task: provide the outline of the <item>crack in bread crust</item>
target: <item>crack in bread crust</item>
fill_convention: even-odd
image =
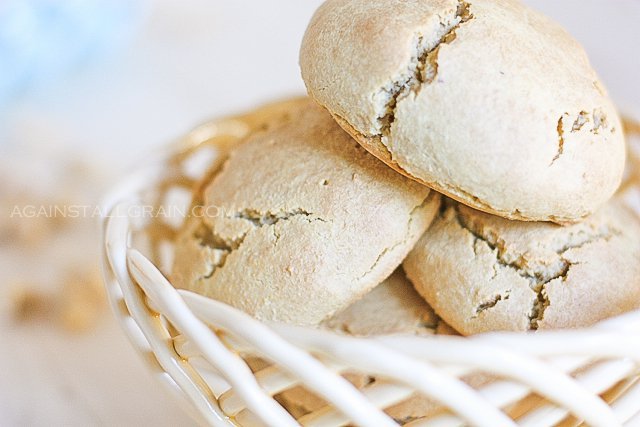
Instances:
[[[474,252],[477,256],[476,244],[485,244],[495,256],[496,265],[500,268],[510,269],[529,281],[529,286],[535,293],[535,298],[532,302],[532,306],[528,317],[530,330],[537,330],[544,317],[545,310],[551,303],[546,293],[545,286],[554,280],[559,279],[566,281],[572,266],[576,263],[564,258],[565,253],[571,250],[575,250],[602,240],[608,240],[621,232],[611,228],[591,234],[585,234],[583,240],[576,243],[568,243],[554,250],[560,263],[547,271],[537,268],[530,268],[524,254],[513,256],[509,252],[505,242],[496,234],[486,230],[481,222],[475,223],[461,212],[457,203],[449,201],[444,203],[440,213],[441,219],[447,212],[451,212],[451,219],[456,222],[459,227],[471,235],[474,239],[473,244]],[[484,302],[476,307],[476,315],[491,309],[501,302],[508,300],[509,289],[502,295],[498,295],[492,300]]]
[[[556,160],[558,160],[564,151],[564,145],[565,141],[564,136],[564,120],[565,114],[559,118],[557,125],[558,143],[558,149],[556,154],[552,160],[550,166],[554,164]]]
[[[508,300],[510,296],[511,290],[507,290],[504,294],[498,294],[492,299],[488,301],[484,302],[480,304],[476,307],[476,315],[473,317],[476,317],[483,312],[492,308],[496,306],[499,302],[504,300]]]
[[[264,226],[273,225],[282,220],[287,220],[297,216],[301,216],[309,218],[313,217],[313,214],[301,208],[300,208],[286,212],[278,212],[274,213],[270,212],[261,213],[254,209],[244,209],[236,213],[229,218],[235,218],[244,220],[249,222],[256,227],[260,227]],[[317,220],[327,222],[321,218],[314,218]]]
[[[239,249],[246,238],[251,231],[246,232],[239,237],[232,239],[225,239],[219,234],[209,225],[201,219],[197,227],[193,233],[193,236],[201,247],[206,247],[214,251],[218,256],[216,262],[209,264],[210,271],[203,275],[200,279],[207,279],[211,278],[217,269],[224,267],[227,257],[233,252]],[[282,221],[287,221],[293,218],[301,217],[310,223],[316,221],[329,222],[301,208],[290,211],[275,212],[266,212],[262,213],[255,209],[246,208],[226,217],[232,219],[236,219],[249,222],[255,229],[263,227],[272,227],[277,242],[280,236],[275,233],[275,225]]]
[[[380,89],[381,92],[386,93],[388,99],[383,112],[377,119],[378,134],[383,140],[391,134],[391,124],[395,121],[395,109],[400,100],[412,92],[418,92],[423,85],[427,85],[433,82],[437,76],[438,66],[437,59],[440,47],[444,44],[451,43],[456,37],[456,32],[459,27],[473,18],[469,10],[471,5],[463,0],[460,0],[454,15],[449,20],[445,19],[441,20],[440,27],[442,32],[437,34],[438,38],[434,45],[430,46],[424,34],[417,34],[414,49],[413,61],[409,64],[407,73],[398,77],[389,85]]]
[[[588,131],[594,134],[598,134],[603,130],[608,130],[612,133],[615,133],[615,128],[609,126],[607,115],[600,109],[595,109],[592,113],[582,110],[576,115],[570,129],[566,125],[565,120],[571,118],[569,113],[565,112],[557,121],[558,148],[556,153],[549,166],[551,166],[561,157],[564,152],[564,148],[566,140],[567,133],[571,134],[581,131],[588,122],[593,122],[593,126]]]

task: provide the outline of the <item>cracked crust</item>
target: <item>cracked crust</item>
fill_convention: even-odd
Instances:
[[[320,7],[309,24],[300,52],[301,71],[311,97],[330,111],[344,129],[373,154],[399,172],[476,209],[512,219],[571,223],[586,217],[611,197],[621,182],[625,156],[623,135],[619,118],[581,46],[556,24],[516,0],[408,0],[329,0]]]
[[[428,304],[415,291],[402,270],[398,269],[385,281],[361,299],[322,323],[322,327],[352,335],[363,337],[388,334],[415,334],[422,335],[445,334],[457,334],[437,316]],[[324,400],[302,387],[298,386],[282,393],[277,396],[278,401],[297,418],[319,409],[326,405]],[[429,416],[442,407],[425,397],[416,394],[407,400],[386,409],[387,413],[402,425],[417,418]],[[385,381],[375,377],[349,371],[345,376],[352,384],[361,389]],[[476,387],[491,381],[486,375],[474,374],[464,378],[468,383]]]
[[[190,217],[178,238],[172,279],[176,285],[228,303],[263,320],[309,325],[318,323],[362,296],[387,277],[401,262],[438,212],[439,194],[396,173],[377,160],[350,138],[332,119],[330,115],[308,99],[299,105],[288,123],[254,135],[232,152],[224,165],[203,184],[196,198],[202,206],[199,211],[205,214]]]
[[[464,335],[496,330],[527,330],[580,327],[640,307],[640,226],[636,217],[617,200],[613,200],[583,222],[564,227],[548,223],[516,222],[483,213],[446,199],[438,217],[404,262],[403,266],[417,290],[432,306],[441,317]]]

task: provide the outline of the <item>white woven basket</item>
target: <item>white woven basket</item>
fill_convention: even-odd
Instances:
[[[197,128],[169,152],[149,162],[150,166],[131,177],[105,201],[103,270],[110,301],[124,330],[157,377],[170,389],[194,418],[204,425],[336,426],[341,425],[383,426],[398,425],[381,410],[405,400],[416,392],[431,398],[442,407],[427,418],[410,420],[405,426],[543,426],[584,424],[598,426],[640,425],[640,312],[633,312],[583,330],[524,333],[492,333],[467,338],[452,336],[382,336],[368,339],[351,337],[318,330],[278,324],[264,324],[229,306],[186,291],[175,290],[165,277],[171,267],[172,241],[182,216],[168,213],[172,208],[190,206],[189,193],[208,165],[223,158],[228,149],[257,127],[286,110],[286,102],[261,109],[249,115],[215,121]],[[272,396],[300,384],[326,400],[327,406],[295,420]],[[340,375],[345,372],[356,372],[383,378],[359,391]],[[474,389],[459,378],[474,372],[489,374],[494,380]],[[258,356],[272,365],[253,374],[243,359]],[[148,205],[164,209],[149,216]],[[638,191],[628,184],[627,191]]]

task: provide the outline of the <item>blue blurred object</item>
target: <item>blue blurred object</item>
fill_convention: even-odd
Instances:
[[[140,0],[0,0],[0,106],[4,105],[12,98],[29,87],[50,83],[70,72],[75,68],[120,45],[132,36],[141,24],[146,8],[146,1]]]

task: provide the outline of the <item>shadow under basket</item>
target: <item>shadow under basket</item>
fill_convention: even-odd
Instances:
[[[173,240],[191,203],[192,190],[210,167],[223,161],[231,148],[252,132],[286,116],[288,101],[261,108],[248,115],[222,119],[202,125],[148,163],[114,190],[103,206],[103,260],[106,285],[111,304],[123,329],[156,377],[162,381],[194,419],[203,425],[226,426],[331,426],[352,425],[380,427],[402,424],[409,426],[565,426],[584,425],[601,426],[640,425],[640,312],[632,312],[585,329],[526,333],[497,332],[469,337],[449,336],[386,336],[358,338],[318,329],[263,323],[226,304],[186,291],[175,289],[168,280],[172,262]],[[282,392],[301,386],[323,400],[318,409],[307,413],[289,413],[279,403]],[[421,394],[434,403],[427,416],[393,419],[384,410]],[[627,175],[623,190],[640,200],[638,166]],[[356,388],[344,376],[356,374],[383,379]],[[477,374],[491,379],[472,386],[462,378]],[[631,160],[638,165],[638,149],[630,151]]]

